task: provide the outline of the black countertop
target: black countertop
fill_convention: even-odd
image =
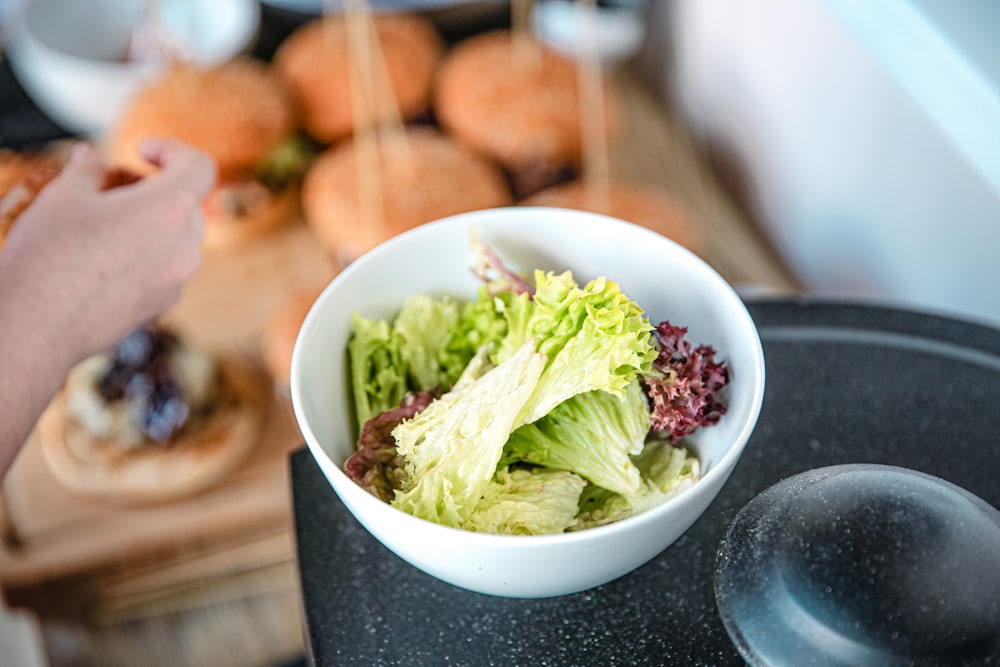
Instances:
[[[970,323],[900,310],[800,300],[752,301],[749,306],[762,336],[767,366],[767,387],[760,421],[733,475],[705,514],[673,545],[640,569],[596,589],[562,597],[534,600],[500,598],[469,592],[439,581],[406,564],[369,535],[347,512],[305,448],[292,454],[291,471],[297,545],[310,655],[315,665],[744,665],[725,631],[717,611],[713,589],[713,571],[719,543],[733,518],[752,498],[779,481],[806,470],[843,463],[876,463],[909,467],[950,481],[1000,507],[1000,448],[995,446],[1000,428],[1000,331]]]

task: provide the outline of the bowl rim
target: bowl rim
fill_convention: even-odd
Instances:
[[[8,53],[14,61],[26,45],[45,58],[50,58],[62,67],[93,70],[119,76],[124,71],[146,72],[159,69],[168,64],[167,61],[120,60],[108,60],[81,56],[60,48],[38,35],[29,22],[29,12],[34,4],[29,2],[25,6],[14,12],[10,19],[10,36]],[[227,55],[221,52],[210,55],[196,54],[189,57],[188,61],[204,64],[218,63],[246,50],[258,36],[262,14],[261,3],[254,0],[223,0],[238,13],[234,24],[240,28],[238,39],[232,39],[226,46]]]
[[[303,322],[293,350],[290,390],[294,415],[309,450],[338,496],[344,491],[359,501],[379,508],[378,512],[391,511],[393,516],[423,530],[451,535],[461,534],[463,542],[469,546],[509,547],[515,544],[569,544],[642,528],[676,506],[693,502],[713,488],[721,488],[742,455],[757,424],[763,405],[766,371],[762,342],[751,313],[730,283],[702,257],[667,237],[640,225],[609,215],[559,207],[511,205],[456,214],[435,220],[403,232],[383,242],[348,265],[330,281],[313,304]],[[753,367],[748,410],[739,429],[723,456],[689,488],[647,510],[607,524],[577,531],[538,535],[516,535],[485,533],[444,525],[412,515],[372,496],[348,477],[323,447],[306,419],[301,383],[296,381],[301,369],[301,345],[320,309],[320,305],[336,287],[377,257],[415,235],[430,233],[441,226],[466,224],[472,216],[498,217],[514,212],[518,215],[554,211],[579,217],[587,217],[616,225],[624,225],[661,243],[665,241],[693,261],[698,270],[715,283],[738,319],[741,337],[751,342]],[[327,475],[331,470],[337,483]],[[347,505],[349,499],[341,498]]]

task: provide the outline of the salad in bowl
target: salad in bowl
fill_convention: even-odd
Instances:
[[[615,282],[602,275],[579,286],[572,273],[534,270],[528,278],[510,269],[489,245],[473,237],[470,241],[471,270],[483,283],[473,300],[414,293],[391,320],[371,320],[355,313],[348,354],[356,421],[361,425],[356,450],[343,465],[348,476],[379,498],[415,516],[448,526],[497,534],[550,534],[605,525],[662,503],[694,483],[699,477],[699,461],[683,440],[701,427],[715,425],[726,411],[724,394],[729,370],[709,344],[693,346],[685,339],[686,329],[665,320],[653,326],[640,305],[628,298]]]
[[[759,336],[747,309],[729,284],[699,256],[664,237],[622,220],[574,210],[523,206],[472,212],[429,223],[392,238],[346,267],[316,300],[299,333],[292,358],[291,393],[296,418],[307,445],[331,487],[353,516],[392,553],[436,578],[481,593],[520,597],[545,597],[576,592],[614,580],[656,557],[700,517],[728,478],[755,427],[763,399],[764,361]]]

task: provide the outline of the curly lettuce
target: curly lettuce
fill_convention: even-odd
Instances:
[[[536,271],[534,296],[522,292],[504,306],[504,314],[507,320],[508,333],[500,342],[497,358],[501,362],[528,340],[533,340],[546,361],[544,374],[520,418],[520,425],[533,422],[572,396],[599,389],[622,398],[628,385],[637,377],[649,371],[658,353],[651,333],[652,329],[641,307],[622,293],[618,284],[603,278],[594,279],[581,288],[568,271],[560,274]]]
[[[581,494],[580,512],[568,530],[578,530],[608,524],[642,512],[663,503],[694,484],[700,476],[700,465],[698,459],[685,448],[676,446],[665,440],[654,439],[647,442],[642,452],[632,459],[640,472],[642,482],[638,490],[631,494],[621,494],[593,484],[587,486]]]
[[[412,295],[406,299],[397,315],[390,321],[368,319],[356,314],[352,318],[353,333],[348,345],[348,351],[356,418],[360,426],[382,412],[398,407],[408,393],[449,389],[479,350],[501,339],[506,333],[506,323],[489,298],[463,303],[449,297],[434,298],[426,295]]]
[[[634,380],[627,388],[625,396],[621,398],[604,391],[593,391],[578,395],[564,402],[536,422],[522,426],[512,433],[504,449],[504,462],[509,463],[517,461],[559,470],[571,471],[594,484],[621,494],[635,494],[641,485],[640,471],[630,458],[642,451],[649,428],[649,412],[646,399],[638,380]]]
[[[642,378],[652,406],[651,427],[675,443],[701,427],[716,424],[728,408],[720,395],[730,380],[728,366],[716,360],[714,347],[707,345],[693,346],[684,338],[688,330],[665,321],[656,326],[655,333],[659,351],[652,370]]]
[[[643,511],[672,497],[699,479],[699,461],[679,440],[696,428],[716,422],[726,408],[719,394],[728,381],[728,370],[707,346],[693,348],[683,341],[684,330],[665,323],[653,328],[640,306],[622,293],[618,284],[603,277],[579,286],[571,273],[534,271],[531,283],[507,268],[491,249],[479,243],[476,272],[486,283],[469,303],[421,294],[407,299],[395,319],[375,322],[356,316],[349,353],[358,420],[362,427],[357,453],[344,466],[350,476],[376,496],[417,517],[455,528],[501,534],[547,534],[603,525]]]
[[[404,457],[407,479],[392,501],[394,506],[413,515],[445,525],[461,527],[475,508],[492,480],[505,443],[513,429],[516,418],[532,394],[544,367],[545,360],[529,340],[515,355],[479,375],[478,369],[484,366],[484,356],[477,357],[476,371],[460,378],[454,389],[432,402],[412,419],[402,421],[392,432],[399,454]]]
[[[348,353],[350,365],[350,377],[356,417],[359,425],[363,425],[369,420],[384,412],[400,405],[409,390],[406,367],[403,361],[402,343],[388,322],[370,320],[355,314],[352,319],[353,333],[348,345]]]

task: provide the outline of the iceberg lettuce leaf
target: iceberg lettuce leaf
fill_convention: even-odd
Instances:
[[[486,488],[474,511],[462,526],[469,530],[498,534],[521,534],[526,535],[553,534],[565,532],[577,513],[580,494],[587,482],[571,472],[542,468],[504,468],[497,471],[496,476]]]
[[[475,508],[494,475],[504,446],[513,428],[514,421],[531,395],[544,366],[545,358],[534,351],[534,341],[527,341],[518,352],[499,365],[486,369],[479,356],[470,365],[486,371],[461,376],[453,388],[411,419],[401,422],[392,432],[399,454],[405,458],[407,479],[392,501],[393,505],[413,515],[446,525],[460,527]]]

